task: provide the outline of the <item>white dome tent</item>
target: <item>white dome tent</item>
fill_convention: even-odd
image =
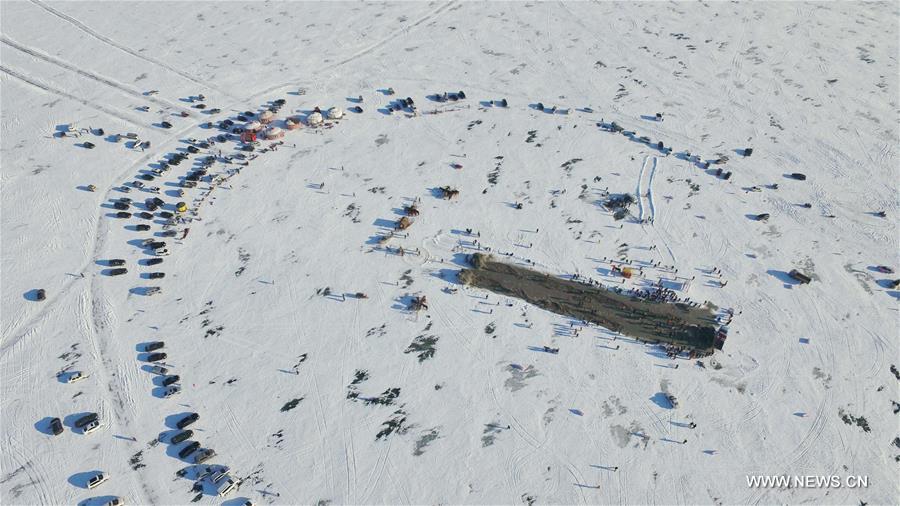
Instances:
[[[283,129],[278,127],[272,127],[266,131],[265,136],[267,140],[272,140],[279,139],[284,137],[285,133]]]
[[[328,119],[335,120],[341,119],[344,115],[344,111],[339,107],[331,107],[327,112]]]
[[[308,125],[312,127],[316,127],[320,126],[324,123],[324,119],[321,113],[317,112],[314,112],[307,116],[306,120]]]

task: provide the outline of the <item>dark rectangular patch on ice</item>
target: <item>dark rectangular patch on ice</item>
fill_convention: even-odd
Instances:
[[[713,352],[716,335],[716,323],[713,311],[706,307],[692,307],[686,304],[653,302],[642,300],[606,289],[556,277],[526,268],[494,261],[491,257],[476,252],[471,258],[473,268],[461,271],[459,278],[465,284],[485,289],[498,294],[521,299],[549,311],[600,325],[608,329],[645,342],[662,342],[706,352]]]

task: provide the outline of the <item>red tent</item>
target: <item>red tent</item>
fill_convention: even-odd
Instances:
[[[247,143],[251,142],[255,142],[257,140],[257,136],[256,132],[255,132],[246,131],[241,134],[241,141]]]

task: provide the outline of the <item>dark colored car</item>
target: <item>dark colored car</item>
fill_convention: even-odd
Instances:
[[[151,227],[149,225],[145,224],[137,224],[139,225],[135,225],[135,230],[138,231],[146,231],[150,230]]]
[[[158,279],[166,277],[164,272],[152,272],[154,273],[149,273],[147,276],[148,279]]]
[[[81,428],[98,419],[98,413],[89,413],[75,420],[74,424],[76,428]]]
[[[185,430],[176,434],[170,438],[170,444],[178,444],[190,438],[193,434],[193,430]]]
[[[171,218],[175,215],[174,214],[168,211],[161,211],[159,214],[160,217],[165,218]]]
[[[113,202],[113,207],[118,210],[125,210],[129,209],[130,205],[128,203],[122,202]]]
[[[195,154],[199,152],[199,150],[197,147],[193,146],[188,146],[187,149],[187,151],[193,154]]]
[[[163,260],[164,259],[156,257],[158,258],[152,258],[148,259],[145,261],[145,265],[152,266],[150,265],[155,265],[159,264],[163,262]]]
[[[122,267],[118,268],[110,269],[107,273],[111,276],[115,276],[122,275],[128,273],[127,268]]]
[[[112,266],[121,266],[125,264],[125,260],[123,259],[111,259],[107,261],[107,265]]]
[[[119,218],[129,218],[133,215],[131,213],[123,211],[120,211],[116,213],[116,217]]]
[[[165,202],[160,198],[158,197],[154,197],[150,199],[149,200],[155,204],[155,205],[160,206],[164,205]]]
[[[134,215],[144,219],[149,219],[147,220],[153,219],[153,214],[150,213],[145,211],[146,212],[141,212]]]
[[[45,289],[38,289],[35,293],[35,297],[37,301],[42,301],[46,299],[46,293]]]
[[[812,281],[811,277],[797,270],[792,270],[789,272],[789,276],[802,284],[807,284]]]
[[[147,181],[152,181],[156,178],[153,175],[149,174],[141,174],[137,176],[140,179]]]
[[[62,433],[64,429],[61,421],[59,418],[53,417],[50,422],[49,427],[53,435],[58,435]]]
[[[164,360],[168,357],[166,353],[151,353],[146,359],[147,362],[156,362]]]
[[[174,376],[168,376],[162,380],[162,386],[168,386],[172,384],[176,383],[180,380],[180,376],[176,375],[172,375]]]
[[[200,446],[200,442],[193,441],[183,448],[183,449],[179,451],[178,456],[183,459],[187,457],[192,453],[197,450]]]
[[[146,247],[150,249],[158,249],[163,248],[167,245],[164,241],[154,241],[147,243]]]
[[[176,423],[177,428],[182,429],[196,422],[199,418],[199,414],[195,413],[191,413],[180,420]]]
[[[149,352],[157,350],[163,348],[166,344],[162,341],[155,341],[149,343],[145,345],[144,350],[145,352]]]

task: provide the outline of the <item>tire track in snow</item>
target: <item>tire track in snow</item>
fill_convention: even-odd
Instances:
[[[85,70],[60,59],[42,52],[35,48],[29,47],[12,39],[5,35],[0,35],[0,41],[7,45],[24,53],[53,65],[69,70],[94,81],[101,83],[144,101],[148,101],[163,107],[176,109],[192,115],[192,111],[172,102],[152,96],[146,96],[141,92],[114,80],[96,73]]]
[[[384,38],[339,61],[323,67],[317,72],[321,73],[339,68],[374,51],[390,42],[404,33],[409,31],[430,20],[452,7],[456,2],[452,1],[438,7],[415,22],[399,29],[393,32]],[[289,82],[273,86],[253,94],[246,98],[246,102],[252,100],[262,95],[265,95],[295,84],[299,82],[306,82],[301,79],[296,79]],[[30,0],[35,2],[38,0]]]
[[[115,117],[134,126],[143,128],[148,125],[142,123],[138,119],[130,117],[122,113],[68,93],[46,84],[41,83],[22,74],[4,65],[0,65],[0,70],[8,75],[42,90],[68,99],[76,101],[84,105]]]
[[[29,0],[35,5],[43,9],[49,13],[69,23],[90,36],[108,45],[142,60],[165,69],[178,75],[196,84],[216,91],[229,98],[237,100],[238,98],[217,87],[210,84],[198,78],[180,70],[166,63],[151,57],[146,56],[135,50],[97,32],[77,19],[62,12],[38,0]]]

